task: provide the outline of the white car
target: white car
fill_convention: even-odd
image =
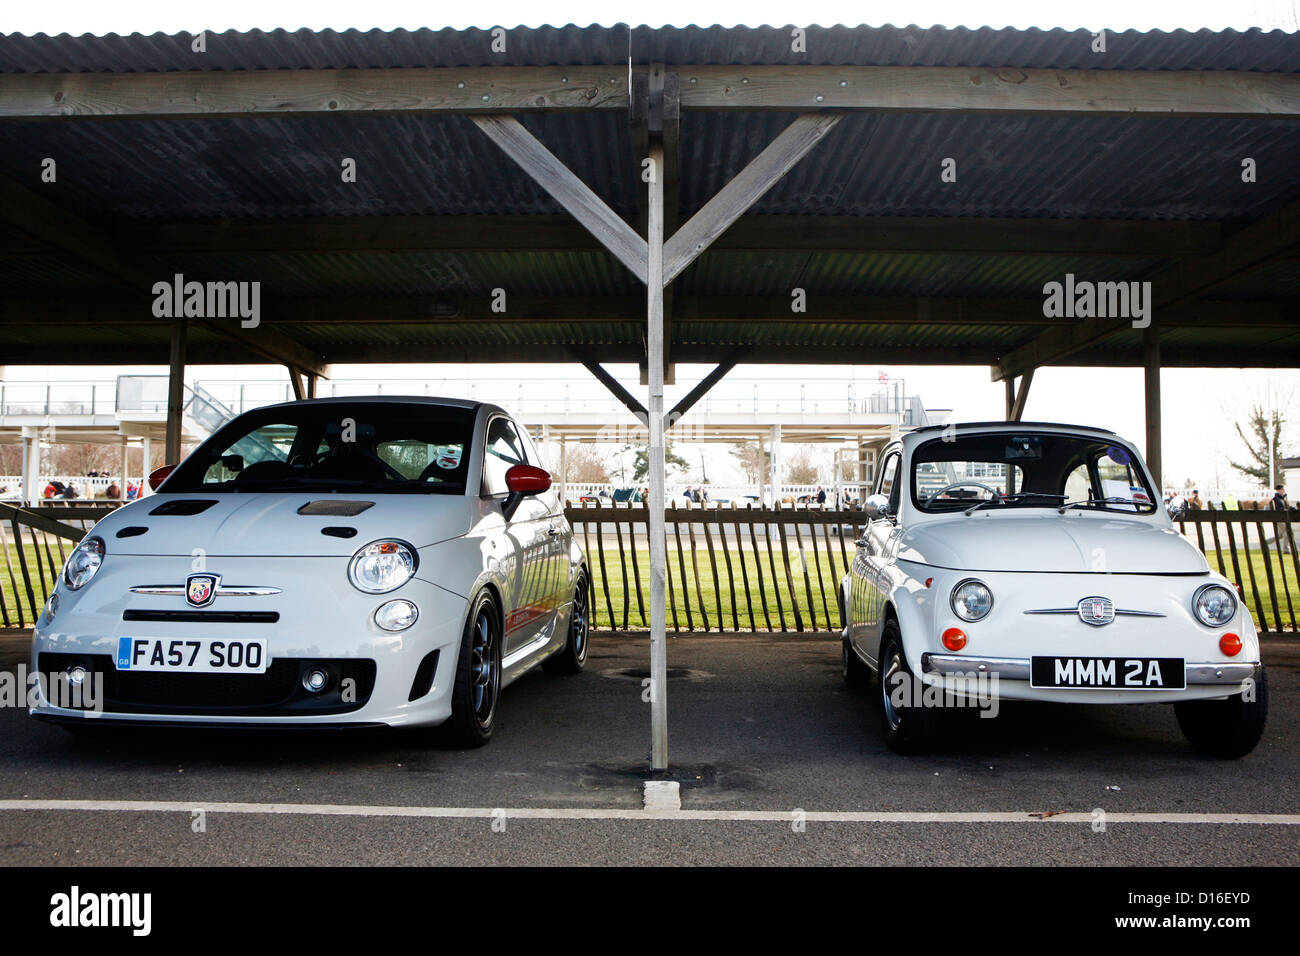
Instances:
[[[1262,735],[1267,709],[1267,689],[1256,628],[1233,584],[1212,570],[1199,550],[1175,531],[1145,465],[1133,447],[1106,429],[1008,422],[921,428],[883,449],[873,493],[863,504],[868,523],[842,587],[844,676],[850,683],[865,684],[878,675],[876,698],[887,743],[898,752],[919,752],[941,736],[944,709],[989,699],[1095,703],[1173,703],[1181,730],[1196,749],[1216,756],[1237,757],[1252,751]]]
[[[69,558],[33,633],[32,668],[45,682],[32,714],[79,730],[107,724],[442,727],[439,735],[466,747],[485,744],[497,723],[500,690],[538,664],[566,674],[581,671],[588,651],[587,569],[557,496],[526,431],[495,406],[451,399],[378,397],[309,400],[265,407],[235,417],[176,467],[150,477],[159,493],[127,505],[100,521]]]

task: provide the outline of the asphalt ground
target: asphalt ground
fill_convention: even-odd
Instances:
[[[837,641],[827,636],[745,635],[672,638],[669,649],[670,774],[680,785],[682,813],[648,814],[641,810],[648,768],[649,710],[640,686],[650,658],[645,636],[595,635],[586,673],[565,679],[534,672],[505,690],[497,734],[485,749],[443,750],[412,731],[290,732],[140,731],[89,741],[30,718],[24,709],[0,708],[0,865],[493,864],[757,864],[1296,865],[1300,858],[1300,744],[1294,731],[1300,706],[1300,644],[1272,644],[1267,651],[1272,712],[1265,739],[1252,755],[1234,762],[1196,755],[1183,741],[1170,707],[1004,704],[996,720],[958,714],[942,749],[926,756],[900,757],[884,748],[869,697],[841,685]],[[1211,814],[1263,814],[1275,822],[1189,822]],[[0,667],[11,669],[24,654],[21,642],[0,641]],[[941,813],[931,820],[869,819],[874,814]],[[34,800],[89,802],[31,810]],[[1151,814],[1182,814],[1178,822],[1152,822]]]

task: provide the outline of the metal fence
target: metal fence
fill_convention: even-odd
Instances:
[[[676,632],[767,631],[810,632],[836,630],[843,626],[836,590],[852,559],[866,520],[861,511],[731,506],[705,509],[670,506],[666,511],[668,623]],[[1261,632],[1269,636],[1300,636],[1300,555],[1297,551],[1297,512],[1207,509],[1191,513],[1175,527],[1206,554],[1211,567],[1236,583]],[[53,588],[68,553],[95,522],[117,506],[111,503],[69,503],[25,509],[0,503],[0,622],[6,627],[31,627]],[[566,513],[588,556],[593,623],[602,629],[633,630],[649,627],[649,559],[648,512],[643,503],[617,507],[569,504]]]

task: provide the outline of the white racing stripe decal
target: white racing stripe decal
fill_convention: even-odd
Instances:
[[[497,818],[553,820],[667,820],[689,822],[789,822],[795,812],[808,822],[864,823],[1015,824],[1059,823],[1090,824],[1094,820],[1093,812],[959,811],[936,812],[759,810],[651,810],[635,808],[528,808],[442,807],[178,801],[0,799],[0,811],[109,812],[191,812],[201,809],[209,813],[367,817],[450,818],[454,819]],[[1234,824],[1300,826],[1300,814],[1242,813],[1106,812],[1106,824],[1122,823],[1179,825],[1196,824]]]

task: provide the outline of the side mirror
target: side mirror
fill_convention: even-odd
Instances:
[[[177,466],[173,464],[163,466],[150,473],[147,480],[151,490],[156,491],[175,469]]]
[[[539,494],[548,490],[552,482],[551,475],[545,470],[534,466],[518,464],[513,466],[506,472],[505,479],[506,486],[511,495],[519,495],[523,496]]]
[[[869,519],[874,520],[881,518],[889,517],[889,500],[885,495],[879,494],[872,494],[866,498],[863,503],[862,510]]]
[[[551,487],[551,475],[543,469],[534,466],[518,464],[508,469],[505,476],[505,482],[509,493],[502,504],[503,515],[507,520],[511,519],[525,497],[533,496],[546,491]]]

